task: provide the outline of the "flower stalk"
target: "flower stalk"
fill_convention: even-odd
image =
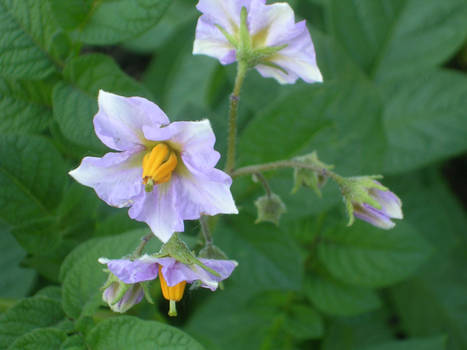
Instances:
[[[229,118],[228,148],[227,153],[227,159],[226,163],[225,170],[228,173],[232,172],[235,166],[236,148],[237,125],[237,121],[238,107],[240,99],[240,93],[248,68],[247,62],[239,61],[237,68],[237,72],[234,86],[233,91],[230,97]]]

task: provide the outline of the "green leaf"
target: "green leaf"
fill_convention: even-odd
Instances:
[[[359,350],[365,347],[388,342],[394,340],[393,331],[390,327],[390,317],[384,312],[379,311],[377,312],[369,313],[356,317],[338,318],[333,320],[329,326],[322,344],[321,350]]]
[[[31,298],[23,299],[5,313],[0,316],[0,347],[4,349],[13,343],[17,338],[38,328],[53,327],[63,320],[64,314],[61,307],[60,302],[43,296],[38,296]]]
[[[5,133],[11,132],[20,133],[37,133],[44,130],[52,118],[51,99],[51,84],[46,82],[10,80],[0,78],[0,109],[1,113],[0,124],[0,132]]]
[[[336,281],[329,277],[323,277],[314,275],[309,278],[305,287],[305,293],[313,304],[321,311],[329,315],[348,316],[356,315],[377,309],[381,306],[381,302],[378,296],[373,290],[355,287]]]
[[[64,331],[56,329],[36,329],[22,336],[15,341],[7,350],[61,350],[61,344],[65,341],[66,337],[66,333]]]
[[[428,69],[445,61],[462,45],[467,35],[465,20],[467,13],[467,3],[463,0],[376,0],[348,1],[330,0],[328,8],[328,19],[329,28],[333,35],[351,56],[369,76],[380,78],[396,74],[401,74]]]
[[[389,231],[377,229],[366,223],[356,222],[351,228],[337,227],[324,233],[318,247],[318,256],[319,260],[335,278],[348,284],[365,287],[383,287],[400,281],[412,275],[428,257],[431,253],[431,249],[427,242],[408,224],[402,221],[397,223],[395,228]]]
[[[26,254],[6,229],[0,227],[0,245],[2,248],[2,253],[0,256],[0,297],[7,298],[16,298],[26,296],[30,290],[35,279],[36,274],[33,270],[22,268],[19,265]]]
[[[62,265],[60,276],[63,282],[63,308],[68,316],[76,319],[83,315],[92,315],[102,303],[101,298],[102,291],[100,289],[107,278],[107,274],[103,272],[104,266],[98,263],[97,259],[101,257],[114,258],[120,258],[125,255],[132,253],[140,241],[141,237],[147,234],[147,230],[137,230],[122,234],[103,238],[91,239],[82,244],[70,253]],[[148,245],[148,250],[155,251],[160,247],[160,243],[156,239],[152,239]]]
[[[230,258],[241,262],[230,279],[248,289],[249,293],[269,290],[271,285],[278,289],[291,290],[298,290],[301,286],[303,275],[303,255],[296,243],[288,237],[287,233],[282,231],[272,224],[266,223],[254,225],[254,217],[242,214],[234,220],[228,220],[228,226],[224,224],[219,230],[219,234],[216,238],[216,244],[223,249]]]
[[[467,109],[467,76],[463,74],[445,70],[437,70],[380,84],[387,101],[383,115],[384,126],[388,147],[384,167],[386,173],[394,173],[413,169],[429,163],[450,157],[463,152],[467,149],[467,124],[464,113]]]
[[[54,43],[56,37],[60,34],[60,30],[51,15],[48,1],[25,0],[20,1],[12,0],[0,0],[0,75],[7,77],[18,79],[42,79],[56,71],[56,66],[61,64],[59,60],[51,55],[54,50],[56,43]]]
[[[105,146],[101,143],[95,135],[92,120],[97,111],[97,96],[100,89],[126,96],[135,96],[150,97],[148,92],[137,82],[125,74],[110,57],[99,54],[90,54],[69,60],[63,72],[65,81],[57,84],[53,92],[54,116],[59,125],[61,131],[66,138],[74,144],[82,147],[83,152],[94,152],[101,153],[106,150]]]
[[[67,29],[76,29],[75,33],[79,40],[91,45],[109,45],[121,42],[146,31],[156,24],[160,19],[169,5],[170,0],[115,0],[111,1],[99,0],[72,0],[65,2],[58,0],[50,0],[52,9],[60,24]]]
[[[456,199],[436,171],[425,170],[420,173],[410,174],[401,178],[396,178],[393,185],[405,200],[407,219],[422,232],[436,249],[431,259],[417,275],[412,279],[391,289],[391,295],[404,330],[410,335],[416,337],[424,337],[436,334],[448,334],[449,349],[460,350],[467,348],[467,315],[465,311],[467,307],[466,291],[467,287],[467,277],[465,273],[465,268],[467,261],[465,250],[467,243],[465,232],[467,221],[464,209]]]
[[[267,291],[256,295],[244,301],[245,286],[235,286],[227,285],[226,290],[210,297],[202,306],[197,308],[195,314],[190,318],[187,329],[211,348],[230,349],[243,349],[247,350],[277,348],[290,348],[293,343],[310,339],[320,338],[323,334],[323,321],[319,313],[313,308],[302,302],[295,300],[294,294],[275,291]],[[211,334],[217,334],[213,338]],[[216,317],[211,316],[216,313]]]
[[[0,135],[0,186],[2,190],[0,194],[0,219],[11,225],[20,225],[31,221],[48,217],[52,215],[52,211],[57,205],[62,193],[63,186],[66,176],[61,156],[49,141],[43,137],[33,136],[12,136]]]
[[[336,165],[336,171],[341,172],[350,169],[354,172],[364,169],[371,172],[381,168],[385,146],[381,117],[382,103],[376,89],[363,80],[349,82],[316,84],[295,91],[271,104],[257,115],[246,127],[239,137],[239,164],[251,164],[290,158],[317,150],[321,159],[327,163]]]
[[[382,344],[375,345],[363,348],[360,350],[416,350],[420,349],[427,350],[446,350],[446,337],[442,336],[436,336],[438,337],[424,338],[418,338],[400,341],[395,341]]]
[[[86,340],[89,346],[96,350],[125,349],[152,350],[156,348],[166,349],[195,350],[202,350],[203,348],[198,342],[182,331],[167,325],[154,321],[144,321],[137,318],[126,316],[122,316],[117,318],[108,319],[101,322],[89,333]]]

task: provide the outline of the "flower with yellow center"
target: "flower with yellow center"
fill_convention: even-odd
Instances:
[[[141,97],[123,97],[100,90],[98,100],[99,111],[94,118],[95,133],[105,145],[118,152],[109,152],[101,158],[93,157],[84,157],[80,166],[69,173],[82,184],[93,188],[101,199],[110,205],[118,208],[130,207],[129,214],[131,218],[147,223],[155,235],[164,242],[168,241],[172,234],[184,230],[183,220],[198,220],[201,215],[234,214],[238,213],[230,191],[231,177],[214,167],[221,156],[214,150],[215,136],[208,120],[171,122],[162,110],[155,104]]]

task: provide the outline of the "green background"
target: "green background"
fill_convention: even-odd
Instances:
[[[288,207],[278,227],[267,223],[255,224],[254,200],[263,194],[260,186],[247,177],[235,179],[232,190],[241,214],[221,218],[214,233],[214,243],[240,264],[221,291],[188,290],[178,306],[180,317],[170,320],[157,283],[151,286],[156,305],[144,301],[124,316],[112,313],[101,302],[100,288],[106,277],[96,259],[101,256],[117,258],[132,251],[148,228],[129,219],[125,209],[112,209],[99,200],[92,189],[76,184],[67,174],[86,155],[100,156],[107,151],[94,134],[92,119],[97,109],[96,99],[99,88],[126,96],[143,96],[159,104],[171,120],[197,120],[209,117],[217,137],[216,149],[226,155],[228,97],[235,77],[235,65],[223,67],[212,57],[191,55],[197,17],[194,0],[0,0],[0,348],[61,350],[196,349],[451,350],[467,349],[467,240],[466,233],[467,67],[467,0],[289,0],[298,18],[307,20],[325,83],[282,86],[272,79],[264,79],[255,71],[249,72],[241,96],[239,115],[238,162],[241,166],[295,157],[316,150],[323,161],[334,166],[339,175],[385,174],[384,183],[402,198],[405,218],[392,231],[379,230],[359,221],[347,229],[344,209],[336,185],[328,182],[320,199],[307,187],[292,195],[293,180],[291,169],[266,174],[272,188]],[[193,249],[200,249],[199,223],[191,222],[184,236]],[[159,249],[153,239],[147,251]]]

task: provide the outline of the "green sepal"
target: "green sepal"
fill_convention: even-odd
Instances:
[[[272,192],[269,196],[268,194],[258,198],[254,203],[257,208],[258,216],[255,222],[256,224],[262,222],[271,222],[278,226],[280,218],[286,211],[286,207],[279,196]]]
[[[151,295],[149,285],[150,281],[146,281],[144,282],[140,282],[140,284],[142,287],[144,294],[145,298],[150,304],[154,304],[154,302]]]
[[[229,42],[230,44],[236,48],[238,47],[238,42],[233,35],[229,34],[223,27],[217,24],[215,26],[217,27]]]
[[[311,153],[300,157],[295,158],[292,160],[309,165],[315,166],[317,170],[308,169],[298,167],[294,169],[294,186],[291,193],[296,193],[301,186],[305,186],[310,188],[314,190],[316,194],[320,197],[322,196],[320,189],[326,184],[328,177],[327,170],[330,170],[334,168],[334,166],[323,163],[318,158],[317,152],[315,151]]]
[[[370,189],[376,189],[384,191],[389,191],[386,187],[374,181],[383,177],[380,175],[372,175],[370,176],[364,176],[344,178],[345,177],[337,177],[336,180],[341,190],[349,219],[347,226],[351,226],[354,221],[354,208],[356,205],[361,206],[367,204],[379,210],[382,208],[381,204],[370,195]]]
[[[131,286],[132,285],[128,285],[120,281],[119,280],[119,285],[117,294],[115,298],[110,305],[114,305],[118,303],[120,301]]]
[[[159,258],[166,257],[171,257],[180,262],[186,265],[191,266],[197,265],[217,277],[221,277],[217,272],[203,264],[189,249],[185,242],[184,242],[179,238],[177,233],[174,233],[167,243],[163,245],[159,253],[152,256]]]

